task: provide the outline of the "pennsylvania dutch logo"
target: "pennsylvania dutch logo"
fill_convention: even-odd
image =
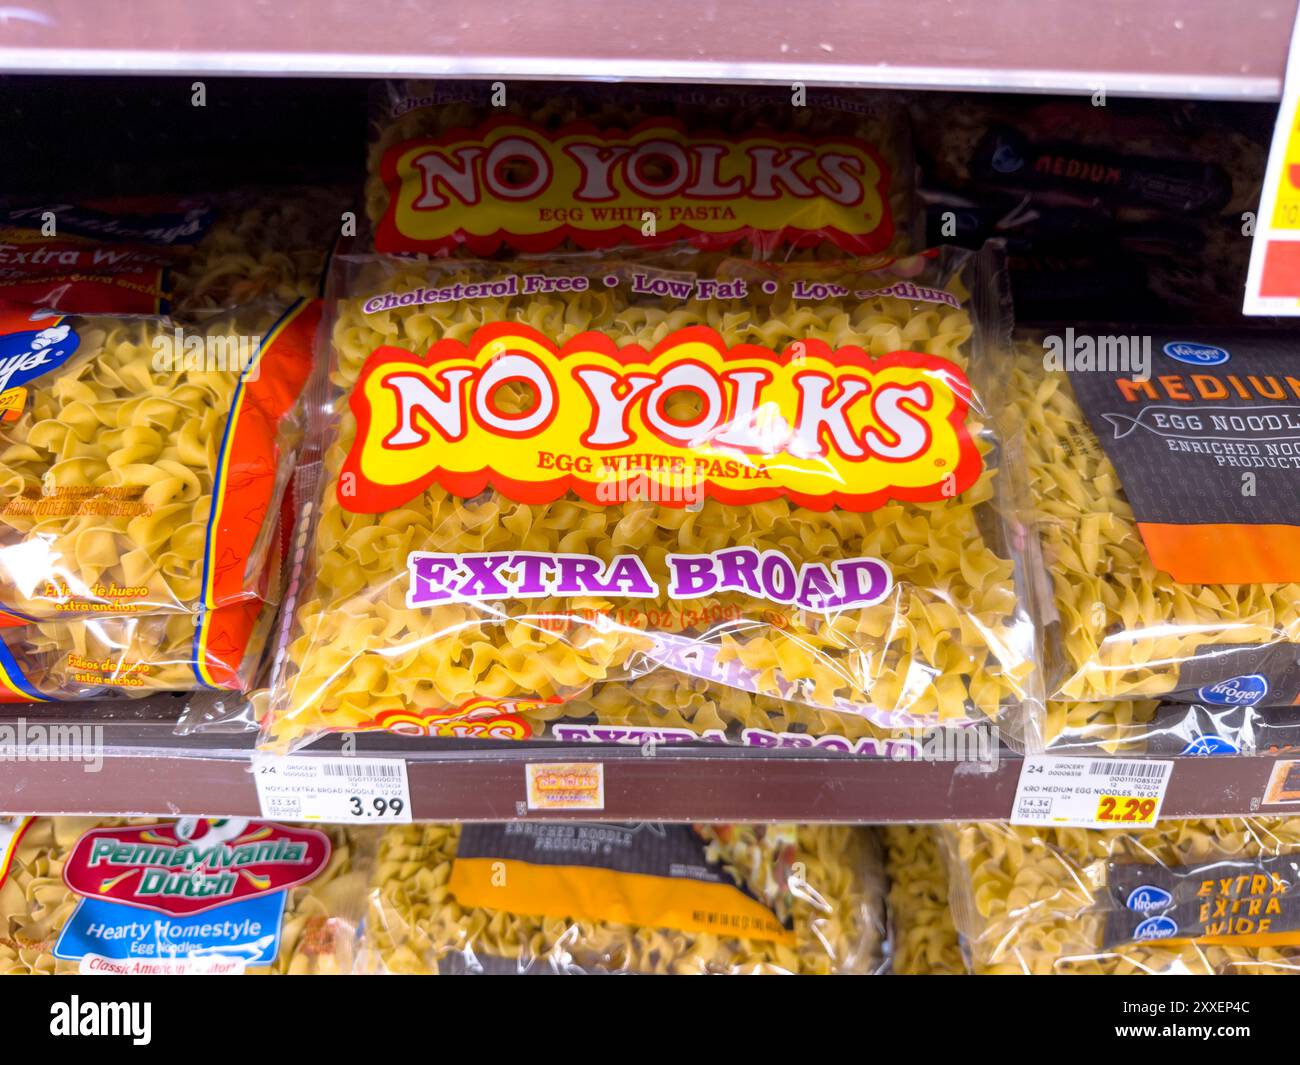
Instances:
[[[682,507],[702,493],[727,504],[749,504],[780,497],[814,509],[872,510],[891,500],[926,502],[957,496],[976,482],[983,462],[965,424],[972,391],[960,367],[940,357],[899,350],[876,359],[857,347],[833,349],[818,340],[802,341],[779,353],[754,345],[727,346],[717,331],[699,325],[672,332],[649,352],[637,346],[618,347],[602,333],[582,333],[561,347],[522,323],[497,323],[479,328],[467,345],[451,338],[437,342],[425,357],[385,345],[370,355],[349,398],[359,428],[339,479],[338,498],[345,509],[372,514],[399,507],[434,484],[465,498],[491,487],[519,502],[544,504],[570,491],[595,504],[640,497]]]
[[[63,874],[66,885],[79,896],[179,915],[201,912],[227,903],[261,897],[311,880],[327,865],[332,850],[329,838],[319,831],[243,819],[210,819],[186,818],[174,823],[95,829],[82,836],[66,862]]]
[[[515,118],[496,118],[474,129],[455,129],[440,137],[407,140],[389,148],[382,160],[382,179],[389,193],[388,207],[376,229],[377,250],[442,252],[462,244],[478,255],[491,255],[503,245],[528,252],[548,251],[567,239],[587,249],[688,239],[698,246],[721,249],[747,238],[763,244],[833,242],[848,253],[869,254],[887,249],[895,233],[888,203],[888,169],[872,146],[854,137],[816,139],[784,134],[732,137],[688,134],[676,120],[652,120],[626,132],[577,123],[554,132]],[[645,228],[646,214],[654,216],[653,232]]]

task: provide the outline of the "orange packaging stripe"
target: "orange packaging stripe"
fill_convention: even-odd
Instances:
[[[1153,564],[1180,583],[1225,584],[1267,584],[1300,582],[1300,527],[1287,525],[1262,525],[1205,524],[1191,525],[1139,522],[1138,527]]]
[[[1226,947],[1259,948],[1300,945],[1300,929],[1281,932],[1234,935],[1229,934],[1198,937],[1182,937],[1145,941],[1152,947],[1222,946]]]
[[[200,683],[208,686],[242,691],[246,682],[240,672],[255,627],[262,609],[272,609],[260,600],[245,600],[220,607],[205,614],[196,637],[196,674]]]
[[[593,867],[536,865],[520,861],[485,858],[455,859],[449,886],[459,905],[530,915],[616,923],[763,940],[788,945],[795,944],[794,933],[782,926],[770,911],[732,885],[617,871]]]
[[[280,448],[278,442],[281,423],[301,395],[312,368],[312,347],[321,311],[321,300],[306,301],[288,321],[283,321],[265,339],[255,378],[245,381],[232,418],[236,420],[225,450],[226,467],[218,520],[209,550],[210,579],[206,605],[213,606],[247,597],[244,581],[246,566],[273,499]]]

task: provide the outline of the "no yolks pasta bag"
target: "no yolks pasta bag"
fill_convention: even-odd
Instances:
[[[866,830],[847,826],[522,823],[473,825],[429,824],[391,827],[380,843],[366,924],[364,969],[398,974],[569,974],[592,973],[693,974],[863,974],[878,971],[883,959],[883,878],[876,839]]]
[[[374,843],[366,829],[312,828],[245,819],[111,820],[36,817],[0,819],[0,974],[184,975],[285,974],[340,974],[352,970]]]
[[[566,87],[513,86],[503,95],[485,84],[389,82],[377,87],[366,195],[375,251],[390,253],[497,255],[688,244],[697,248],[783,259],[795,254],[844,255],[910,252],[920,247],[914,171],[906,118],[898,104],[882,96],[866,100],[818,91],[634,86]]]
[[[1065,828],[1026,828],[991,822],[941,828],[949,859],[954,914],[977,974],[1291,974],[1300,971],[1300,821],[1288,818],[1161,822],[1145,831],[1121,832]]]
[[[935,827],[922,825],[892,825],[881,829],[885,847],[885,868],[889,883],[887,902],[891,950],[891,972],[897,975],[966,975],[967,969],[949,903],[948,875],[943,849]]]
[[[201,326],[184,326],[166,317],[69,315],[12,303],[0,306],[0,609],[21,620],[67,620],[78,617],[201,611],[272,596],[268,564],[282,496],[292,470],[304,423],[303,393],[311,374],[318,301],[298,301],[287,309],[257,304],[212,317]]]
[[[1074,701],[1148,699],[1160,696],[1219,705],[1288,704],[1300,700],[1300,373],[1294,334],[1262,330],[1158,329],[1104,326],[1071,327],[1025,335],[1015,367],[1013,389],[1027,455],[1030,495],[1058,617],[1059,678],[1049,696]]]
[[[772,267],[731,260],[704,276],[631,262],[554,261],[544,264],[357,262],[343,297],[332,300],[332,416],[323,428],[324,490],[273,700],[269,739],[282,744],[323,729],[411,728],[422,720],[453,735],[456,721],[499,709],[540,720],[601,683],[662,674],[805,706],[812,726],[838,715],[859,716],[883,728],[1009,717],[1033,694],[1033,633],[1017,594],[1015,555],[995,505],[1000,482],[1013,475],[996,443],[983,375],[999,316],[997,256],[946,251],[873,269],[843,263]]]

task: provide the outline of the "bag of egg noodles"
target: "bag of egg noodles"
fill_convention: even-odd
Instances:
[[[999,254],[945,250],[895,262],[762,265],[732,259],[692,272],[693,258],[648,261],[581,258],[512,263],[357,259],[329,306],[331,410],[319,430],[324,470],[300,592],[290,606],[268,726],[273,743],[293,742],[323,729],[384,729],[481,736],[474,723],[509,713],[532,735],[598,686],[656,676],[738,696],[741,704],[801,706],[799,729],[832,730],[845,717],[887,728],[1010,719],[1035,692],[1033,631],[1018,591],[1017,549],[1000,517],[999,495],[1018,474],[994,431],[985,368],[1006,327]]]

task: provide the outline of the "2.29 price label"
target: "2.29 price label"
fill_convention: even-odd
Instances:
[[[1156,798],[1127,795],[1104,795],[1100,797],[1097,807],[1096,820],[1102,823],[1115,823],[1145,825],[1153,824],[1159,804]]]
[[[1129,827],[1150,825],[1159,818],[1161,804],[1176,764],[1171,760],[1123,759],[1104,757],[1063,757],[1036,755],[1024,759],[1010,818],[1012,824],[1121,830]]]

